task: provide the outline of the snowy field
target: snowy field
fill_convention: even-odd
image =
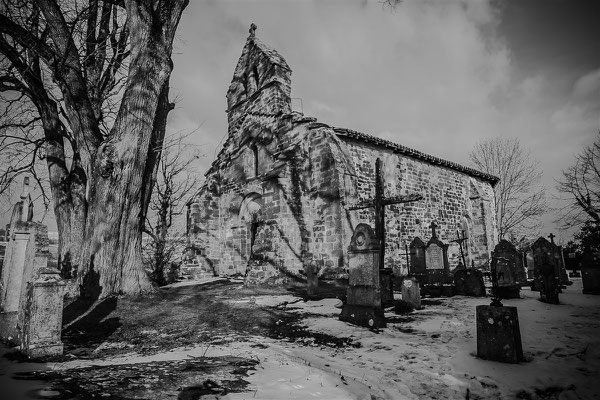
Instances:
[[[115,358],[99,360],[75,360],[67,362],[47,364],[46,369],[61,370],[98,365],[127,365],[159,361],[182,360],[198,357],[234,356],[257,360],[259,364],[245,379],[250,382],[249,391],[217,397],[224,399],[523,399],[600,399],[600,296],[581,294],[581,280],[576,280],[560,296],[561,305],[550,305],[538,301],[539,293],[524,289],[521,293],[522,299],[504,300],[503,304],[517,307],[526,362],[516,365],[487,361],[476,358],[475,306],[490,303],[490,298],[470,298],[462,296],[429,300],[423,309],[404,315],[387,314],[388,327],[378,332],[350,325],[338,320],[340,301],[335,299],[305,302],[291,295],[243,298],[235,301],[256,306],[275,306],[303,316],[303,325],[316,335],[325,334],[338,338],[348,338],[352,345],[339,347],[316,344],[310,336],[290,341],[251,336],[224,346],[215,345],[183,348],[148,356],[129,354]],[[6,384],[9,372],[4,361],[0,367],[0,381]],[[16,364],[17,368],[28,369],[28,364]]]

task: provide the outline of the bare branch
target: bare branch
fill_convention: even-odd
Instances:
[[[532,160],[530,152],[522,148],[518,140],[514,139],[496,138],[477,143],[470,154],[470,158],[475,167],[485,172],[500,177],[500,182],[494,187],[494,192],[496,204],[496,214],[499,237],[521,237],[534,233],[540,224],[539,217],[547,211],[544,188],[539,186],[541,175],[536,162]]]

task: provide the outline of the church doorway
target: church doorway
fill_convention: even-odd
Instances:
[[[246,233],[243,237],[243,242],[241,248],[242,257],[248,264],[255,256],[253,249],[254,249],[259,229],[263,223],[262,214],[262,196],[257,193],[248,194],[243,200],[240,207],[239,216],[241,224]]]

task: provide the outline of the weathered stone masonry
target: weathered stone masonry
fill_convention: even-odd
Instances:
[[[418,235],[425,243],[430,237],[429,225],[434,220],[439,226],[438,237],[447,243],[456,238],[456,232],[464,230],[469,239],[466,243],[467,262],[478,266],[485,263],[496,242],[492,186],[497,182],[497,178],[402,146],[351,130],[335,128],[290,110],[291,69],[278,53],[251,34],[244,47],[227,94],[229,127],[227,139],[206,175],[205,184],[188,205],[188,235],[198,250],[196,259],[201,268],[219,275],[242,274],[250,281],[283,281],[292,276],[300,275],[308,264],[318,267],[320,276],[334,277],[345,275],[347,266],[347,250],[354,227],[359,223],[373,224],[373,213],[368,210],[347,211],[346,206],[373,196],[375,159],[380,156],[384,163],[387,196],[420,192],[425,199],[418,202],[388,207],[387,214],[386,264],[398,274],[406,274],[405,246]],[[449,251],[451,267],[459,261],[459,246],[451,244]]]

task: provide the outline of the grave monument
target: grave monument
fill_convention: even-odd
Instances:
[[[381,171],[382,161],[378,157],[375,163],[375,196],[373,200],[364,201],[347,208],[351,210],[356,210],[368,208],[374,208],[375,214],[375,231],[365,224],[360,224],[355,228],[348,251],[349,275],[349,284],[347,294],[347,300],[342,309],[339,319],[358,325],[374,328],[385,327],[386,324],[382,309],[382,284],[379,271],[384,270],[385,248],[385,205],[405,203],[420,200],[422,196],[413,194],[404,196],[384,197],[384,187],[383,176]]]
[[[581,270],[583,289],[584,294],[600,295],[600,255],[588,248],[584,252],[582,257]]]
[[[493,253],[493,259],[497,261],[496,269],[498,273],[498,289],[499,297],[504,299],[511,298],[519,298],[521,284],[527,281],[524,267],[522,263],[522,255],[517,250],[514,245],[506,240],[501,240],[496,246]]]
[[[492,289],[492,301],[489,306],[483,305],[476,306],[477,342],[477,355],[479,358],[508,363],[518,363],[524,360],[517,308],[513,307],[503,306],[498,292],[499,284],[498,276],[499,272],[496,268],[499,262],[492,260],[491,267]]]
[[[432,232],[432,236],[425,246],[425,258],[426,280],[425,290],[428,294],[436,296],[442,295],[443,285],[451,281],[447,250],[448,252],[448,245],[443,243],[437,236],[436,230],[437,224],[432,221],[430,225]]]
[[[426,268],[425,253],[426,245],[419,237],[415,237],[411,242],[409,246],[409,275],[415,277],[419,282],[423,286],[426,282]]]
[[[33,222],[33,205],[29,191],[29,180],[25,178],[20,201],[15,204],[10,224],[10,235],[1,275],[0,294],[0,337],[8,341],[21,345],[21,351],[31,357],[41,357],[62,354],[62,345],[60,341],[60,326],[62,322],[63,291],[64,285],[58,277],[58,270],[48,270],[47,263],[49,257],[47,227],[40,223]],[[50,274],[55,278],[49,279]]]
[[[558,268],[556,264],[555,251],[556,246],[541,236],[532,246],[534,262],[534,270],[535,280],[534,278],[535,289],[540,290],[540,300],[547,303],[554,304],[559,304],[559,300],[558,296],[560,288],[559,280],[557,274]]]

